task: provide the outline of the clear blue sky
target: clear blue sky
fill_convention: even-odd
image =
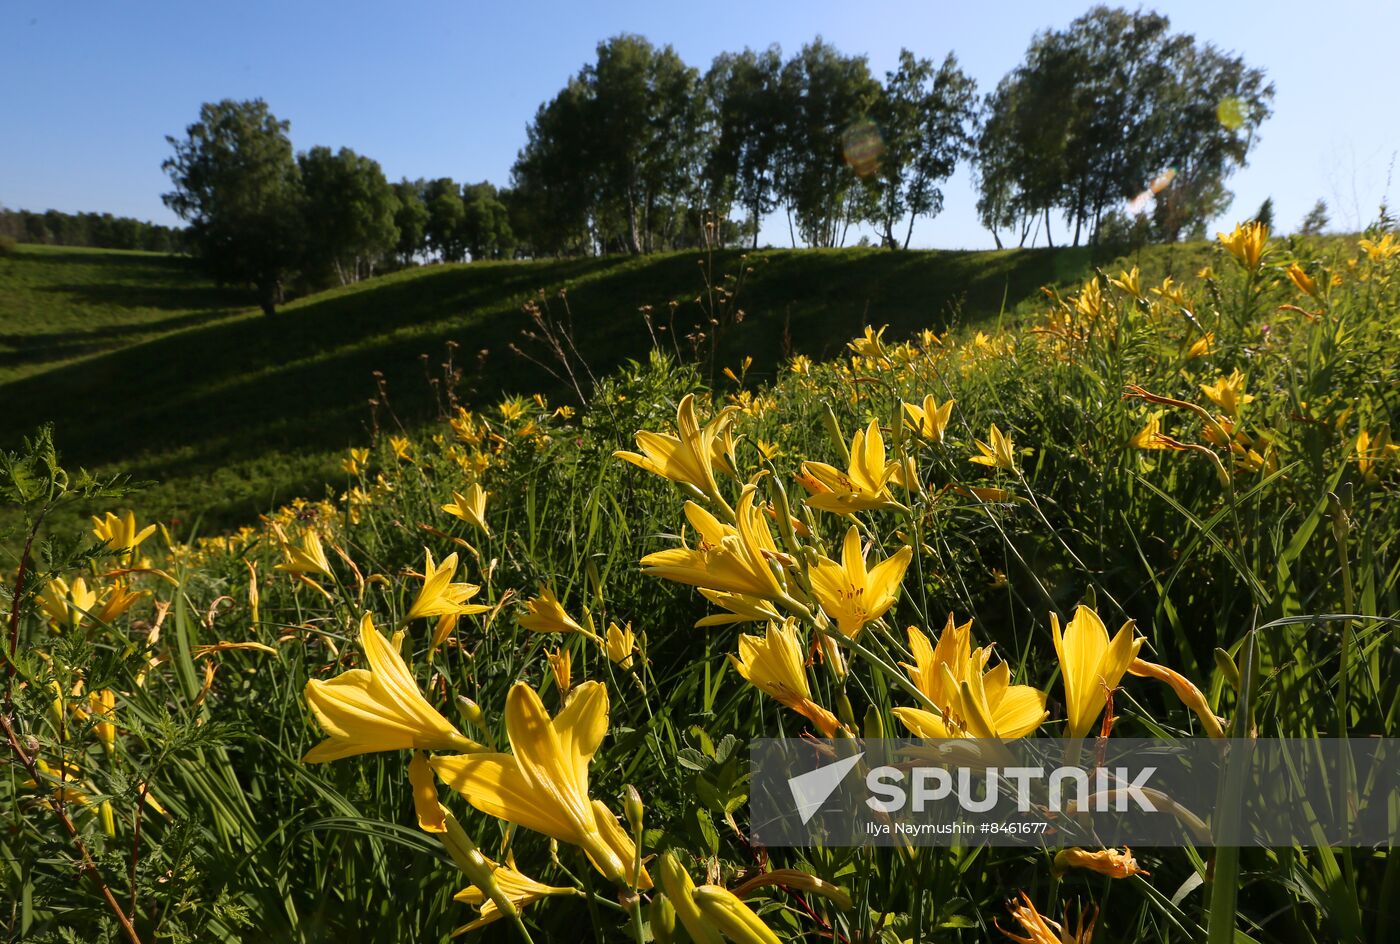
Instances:
[[[1090,6],[1089,0],[984,0],[980,2],[728,2],[420,2],[182,2],[5,0],[0,5],[0,59],[6,66],[0,109],[0,203],[19,209],[97,210],[173,223],[159,196],[169,185],[159,166],[169,151],[163,136],[181,133],[205,100],[264,97],[279,117],[290,120],[294,146],[348,146],[379,161],[390,178],[443,176],[504,183],[533,111],[592,57],[596,41],[626,30],[675,47],[686,61],[703,70],[717,52],[778,42],[787,53],[819,34],[845,52],[866,54],[877,76],[892,66],[902,45],[936,60],[952,49],[985,91],[1018,62],[1035,30],[1063,26]],[[1237,198],[1227,217],[1247,217],[1270,195],[1281,227],[1292,229],[1319,196],[1329,201],[1335,226],[1355,228],[1375,215],[1400,141],[1400,110],[1392,84],[1400,3],[1393,0],[1248,0],[1176,0],[1147,5],[1171,16],[1173,27],[1240,53],[1266,70],[1276,86],[1275,110],[1245,168],[1230,182]],[[962,169],[947,186],[945,212],[915,228],[916,246],[987,247],[991,237],[976,224],[969,175]],[[787,245],[786,226],[765,227],[764,240]]]

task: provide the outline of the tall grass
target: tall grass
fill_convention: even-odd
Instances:
[[[89,538],[32,550],[16,594],[5,711],[16,740],[0,781],[7,931],[20,939],[116,937],[119,910],[137,939],[440,941],[476,914],[451,896],[469,883],[455,850],[419,828],[402,750],[307,765],[301,758],[326,735],[305,706],[305,686],[364,664],[357,629],[365,613],[386,633],[405,629],[400,649],[426,699],[467,737],[508,751],[507,690],[523,680],[557,713],[567,697],[549,657],[569,653],[572,684],[602,682],[611,704],[607,736],[590,766],[591,796],[621,815],[629,785],[643,798],[642,855],[672,854],[697,882],[737,889],[781,940],[982,941],[1013,925],[1003,902],[1017,890],[1056,921],[1096,904],[1096,941],[1387,941],[1395,932],[1396,865],[1384,849],[1136,850],[1143,872],[1121,880],[1079,869],[1060,876],[1047,853],[1029,850],[755,849],[746,839],[744,747],[749,738],[814,730],[808,720],[745,683],[729,661],[741,633],[764,635],[763,623],[695,627],[719,610],[691,589],[641,572],[641,557],[698,540],[681,509],[689,498],[724,519],[751,481],[776,543],[771,559],[792,600],[769,603],[797,623],[813,700],[851,732],[903,732],[893,709],[918,705],[898,663],[912,661],[903,628],[937,632],[951,613],[1048,702],[1042,737],[1063,734],[1067,707],[1049,624],[1086,602],[1112,630],[1135,619],[1144,658],[1182,672],[1236,736],[1393,735],[1398,710],[1395,619],[1400,616],[1400,475],[1387,431],[1400,403],[1400,256],[1374,231],[1364,249],[1274,241],[1256,266],[1221,249],[1198,276],[1147,286],[1130,273],[1100,272],[1023,324],[951,334],[866,334],[832,360],[792,359],[772,382],[748,383],[740,362],[716,385],[660,350],[598,379],[585,410],[525,395],[455,417],[413,439],[384,438],[345,460],[353,485],[335,500],[291,503],[253,528],[185,543],[164,532],[129,550]],[[523,924],[536,940],[631,940],[664,926],[663,912],[612,886],[576,848],[476,811],[460,795],[438,793],[482,853],[549,884],[583,891],[523,908]],[[854,523],[872,562],[912,550],[898,603],[849,642],[839,642],[810,579],[818,557],[840,560],[841,539]],[[678,402],[695,393],[703,423],[726,413],[735,447],[722,457],[716,495],[665,480],[616,458],[640,430],[675,433]],[[840,516],[808,505],[804,461],[846,468],[854,434],[875,421],[894,467],[884,506]],[[1203,737],[1204,723],[1161,682],[1125,675],[1113,697],[1113,736]],[[427,548],[437,562],[454,552],[486,612],[464,617],[431,655],[433,620],[407,620]],[[18,455],[6,461],[10,497],[35,517],[83,484]],[[534,632],[518,622],[542,587],[551,590],[584,632]],[[487,532],[442,510],[473,482],[485,488]],[[904,406],[956,400],[941,438],[909,425]],[[78,574],[101,595],[118,585],[147,594],[122,614],[98,618],[110,597],[79,599]],[[310,533],[326,547],[326,573],[279,571]],[[1015,444],[1002,468],[969,463],[994,426]],[[612,624],[635,631],[637,648],[626,665],[595,640]],[[60,824],[71,822],[93,867],[79,882],[80,851]],[[105,688],[116,693],[110,717],[87,699]],[[481,932],[501,941],[520,933],[504,920]],[[851,671],[835,673],[830,640],[842,646]],[[751,891],[745,882],[772,870],[790,871]],[[136,500],[88,487],[115,507]],[[54,774],[28,776],[40,758]]]

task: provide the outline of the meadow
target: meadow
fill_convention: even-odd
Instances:
[[[273,320],[243,312],[185,321],[133,299],[131,332],[4,379],[4,439],[46,417],[56,429],[4,454],[0,487],[16,525],[16,566],[8,572],[0,883],[7,934],[23,940],[430,940],[765,941],[1281,942],[1394,940],[1400,868],[1389,849],[763,849],[747,839],[746,743],[758,736],[1242,738],[1393,735],[1400,704],[1395,626],[1400,625],[1400,449],[1389,440],[1400,396],[1400,243],[1378,228],[1359,240],[1275,240],[1249,225],[1218,240],[1112,264],[1083,253],[770,253],[428,267],[302,300]],[[524,327],[538,336],[529,360],[503,357]],[[248,517],[271,493],[302,495]],[[462,374],[436,366],[448,341]],[[167,482],[133,492],[124,473]],[[169,525],[172,513],[228,530]],[[364,381],[377,368],[391,398]]]

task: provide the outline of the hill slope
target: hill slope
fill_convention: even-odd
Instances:
[[[561,390],[561,382],[512,348],[520,346],[548,365],[546,350],[521,336],[532,325],[520,307],[534,296],[545,300],[553,317],[568,324],[579,355],[596,375],[645,354],[654,342],[638,309],[650,304],[658,343],[689,354],[688,335],[708,319],[701,304],[706,261],[697,251],[654,256],[432,266],[408,270],[293,302],[272,318],[228,307],[231,296],[197,279],[185,260],[135,253],[26,249],[0,264],[0,336],[10,345],[8,371],[0,374],[0,444],[9,445],[42,421],[55,421],[59,443],[72,464],[117,468],[160,483],[141,503],[150,513],[181,518],[200,508],[205,530],[248,519],[278,499],[319,492],[319,483],[338,478],[334,456],[347,446],[367,442],[376,370],[387,386],[388,404],[378,411],[381,427],[414,426],[437,410],[427,375],[438,375],[451,341],[464,374],[459,394],[465,402],[516,391]],[[765,376],[789,353],[832,354],[865,324],[891,324],[890,336],[996,317],[1048,285],[1080,282],[1095,262],[1086,248],[998,252],[776,251],[718,254],[709,262],[714,281],[747,268],[736,304],[746,316],[723,337],[716,363],[735,364],[741,352],[755,357],[753,376]],[[1200,262],[1200,246],[1152,249],[1152,270],[1184,270]]]

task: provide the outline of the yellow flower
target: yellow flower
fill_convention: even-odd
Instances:
[[[888,558],[867,570],[860,536],[856,527],[852,525],[844,538],[841,564],[823,556],[818,558],[811,572],[812,589],[823,611],[836,622],[840,632],[849,638],[855,638],[865,625],[882,617],[894,604],[903,577],[912,557],[912,549],[905,545]]]
[[[1138,299],[1142,298],[1141,275],[1138,267],[1134,266],[1131,271],[1121,271],[1118,279],[1109,279],[1110,283],[1121,291],[1130,296]]]
[[[1222,375],[1212,384],[1200,384],[1200,389],[1214,404],[1231,416],[1237,416],[1239,408],[1253,401],[1255,396],[1244,393],[1245,378],[1240,370],[1236,369],[1227,377]]]
[[[927,636],[918,628],[911,626],[906,630],[914,664],[900,663],[916,687],[936,705],[943,706],[949,703],[951,693],[945,689],[941,666],[947,666],[958,683],[969,675],[971,650],[970,646],[972,619],[958,626],[951,612],[936,644],[931,644]]]
[[[423,585],[405,617],[405,622],[420,618],[475,614],[489,611],[489,606],[468,604],[467,601],[479,593],[480,587],[472,584],[451,582],[458,565],[457,553],[451,554],[435,567],[431,552],[425,548],[425,567],[422,575]]]
[[[366,448],[350,448],[347,457],[341,461],[341,468],[350,476],[357,476],[366,469],[369,458],[370,450]]]
[[[1004,936],[1019,944],[1091,944],[1097,913],[1097,907],[1080,910],[1077,923],[1073,928],[1069,927],[1067,908],[1065,925],[1041,915],[1025,892],[1019,892],[1019,901],[1008,902],[1007,907],[1012,917],[1020,924],[1024,934],[1018,935],[997,926]]]
[[[716,626],[748,621],[756,621],[763,622],[781,620],[782,616],[774,606],[765,600],[755,597],[719,591],[701,587],[699,591],[701,595],[728,612],[703,617],[695,623],[696,627]]]
[[[275,569],[293,574],[316,574],[327,577],[333,577],[329,562],[317,533],[313,528],[303,532],[300,547],[283,541],[282,548],[285,559],[283,563],[276,565]]]
[[[483,490],[478,483],[472,483],[465,493],[453,491],[453,502],[441,506],[442,510],[478,528],[489,536],[491,532],[485,518],[485,509],[490,493]]]
[[[698,548],[673,548],[649,554],[641,560],[643,572],[689,585],[766,600],[783,600],[786,596],[786,588],[769,562],[787,560],[778,552],[764,513],[755,506],[756,486],[750,484],[744,489],[736,510],[736,528],[725,525],[700,506],[688,502],[685,508],[687,518],[700,534],[701,542]]]
[[[608,626],[606,633],[606,653],[609,660],[625,669],[630,668],[633,661],[633,651],[635,647],[635,638],[629,622],[624,630],[614,622]]]
[[[1145,426],[1130,439],[1130,447],[1142,450],[1161,450],[1169,448],[1161,439],[1161,419],[1165,411],[1152,411],[1149,415]]]
[[[770,623],[763,638],[746,634],[739,635],[739,655],[729,655],[730,662],[742,678],[783,705],[807,718],[827,737],[834,736],[838,726],[836,716],[812,700],[804,665],[803,651],[798,641],[795,624],[790,620],[782,624]]]
[[[921,437],[930,443],[942,443],[955,400],[950,398],[940,406],[932,395],[927,395],[923,401],[922,407],[907,403],[903,404],[912,428]]]
[[[88,693],[90,715],[95,719],[94,732],[105,751],[109,754],[115,749],[115,727],[112,721],[115,714],[115,694],[110,688]]]
[[[1185,356],[1188,360],[1210,355],[1213,351],[1213,346],[1216,334],[1212,331],[1207,331],[1203,336],[1195,341],[1188,349]]]
[[[781,455],[781,449],[777,443],[772,442],[762,439],[758,439],[756,445],[761,457],[765,460],[771,462]]]
[[[1159,665],[1136,657],[1128,666],[1128,673],[1138,677],[1153,678],[1168,684],[1184,705],[1197,715],[1209,737],[1218,739],[1225,736],[1220,719],[1215,715],[1203,693],[1183,675],[1165,666]]]
[[[707,884],[696,888],[692,893],[692,900],[706,924],[720,931],[723,936],[736,944],[781,944],[780,940],[761,918],[740,899],[723,886]]]
[[[1003,434],[994,423],[989,429],[990,446],[979,439],[974,441],[981,454],[970,458],[971,462],[991,467],[1012,470],[1016,468],[1014,443],[1009,435]]]
[[[391,435],[388,440],[391,449],[398,460],[411,462],[410,448],[411,442],[407,436]]]
[[[124,520],[110,512],[106,512],[103,517],[92,516],[94,534],[113,550],[121,552],[133,551],[156,531],[156,525],[150,525],[138,531],[134,513],[128,512]]]
[[[848,348],[861,356],[880,359],[885,357],[885,349],[883,344],[882,337],[889,325],[884,325],[877,332],[867,325],[862,336],[848,343]]]
[[[1114,849],[1105,849],[1093,852],[1078,848],[1070,848],[1059,851],[1055,857],[1052,869],[1057,876],[1062,875],[1071,868],[1081,868],[1116,879],[1128,878],[1137,875],[1149,875],[1148,871],[1139,867],[1129,848],[1125,846],[1121,853]]]
[[[497,864],[488,859],[487,863],[492,870],[492,877],[497,886],[518,910],[545,897],[556,896],[571,896],[581,894],[576,888],[549,886],[528,877],[510,867]],[[480,887],[472,885],[456,893],[454,899],[477,909],[480,917],[452,931],[453,937],[478,929],[504,917],[495,904]]]
[[[582,848],[598,871],[615,884],[646,889],[652,886],[647,870],[636,871],[636,848],[617,818],[605,805],[588,797],[588,766],[608,728],[608,698],[605,686],[591,680],[579,685],[558,715],[551,720],[537,693],[524,682],[516,682],[507,698],[505,718],[512,753],[480,753],[433,757],[428,762],[447,785],[463,795],[472,806],[483,813]]]
[[[1378,482],[1387,465],[1400,456],[1400,445],[1390,442],[1390,427],[1383,424],[1374,438],[1367,430],[1362,430],[1358,435],[1355,445],[1358,467],[1365,481],[1372,483]]]
[[[351,669],[328,681],[310,679],[305,690],[306,702],[329,738],[307,752],[303,760],[308,763],[327,762],[359,754],[415,748],[425,750],[477,750],[480,746],[464,736],[423,698],[403,658],[374,626],[368,613],[361,620],[360,642],[369,669]]]
[[[557,689],[560,694],[561,700],[566,698],[572,686],[572,678],[571,674],[572,658],[569,650],[561,648],[545,654],[551,670]]]
[[[427,754],[421,751],[414,751],[408,769],[411,792],[419,827],[426,832],[440,834],[447,832],[446,818],[444,814],[444,808],[440,805],[436,783],[431,769],[427,763]]]
[[[732,408],[723,409],[702,430],[696,417],[693,394],[687,394],[680,402],[677,412],[678,436],[642,430],[635,435],[642,454],[625,451],[614,452],[615,456],[672,481],[692,486],[704,495],[722,502],[714,475],[714,461],[717,440],[721,440],[736,411]]]
[[[1268,227],[1256,220],[1241,225],[1237,225],[1229,235],[1218,233],[1217,237],[1226,250],[1239,261],[1248,272],[1256,272],[1259,268],[1266,245],[1269,233]]]
[[[96,615],[95,610],[100,598],[98,594],[89,589],[84,578],[80,576],[74,578],[71,586],[61,578],[51,579],[39,594],[40,607],[54,622],[66,627],[77,627],[88,614]]]
[[[924,634],[911,626],[909,638],[916,665],[904,666],[920,691],[944,711],[942,716],[924,709],[899,707],[892,710],[897,719],[917,737],[941,739],[963,736],[1012,739],[1026,736],[1036,730],[1047,716],[1044,693],[1030,686],[1010,684],[1010,668],[1004,661],[986,671],[992,655],[991,646],[969,651],[971,621],[957,627],[951,614],[936,647],[930,647]]]
[[[1092,728],[1106,704],[1108,692],[1116,688],[1143,644],[1143,640],[1135,637],[1133,620],[1126,621],[1111,641],[1103,622],[1094,611],[1081,604],[1062,633],[1057,614],[1050,615],[1054,645],[1061,667],[1068,718],[1068,737],[1083,738]]]
[[[589,636],[593,635],[567,613],[551,588],[541,585],[538,595],[526,601],[527,613],[517,618],[517,623],[522,627],[540,633],[563,632],[574,632]]]
[[[1316,283],[1297,262],[1292,262],[1285,272],[1290,281],[1302,292],[1320,300],[1321,296]]]
[[[849,467],[845,473],[826,463],[809,461],[802,463],[802,472],[819,484],[820,489],[805,500],[809,507],[841,514],[883,508],[901,508],[889,493],[887,484],[897,470],[897,464],[887,463],[884,440],[877,421],[872,420],[865,430],[857,430],[851,443]]]
[[[1374,262],[1386,261],[1400,253],[1400,242],[1396,242],[1394,233],[1386,232],[1377,242],[1367,238],[1363,238],[1358,241],[1359,248]]]

